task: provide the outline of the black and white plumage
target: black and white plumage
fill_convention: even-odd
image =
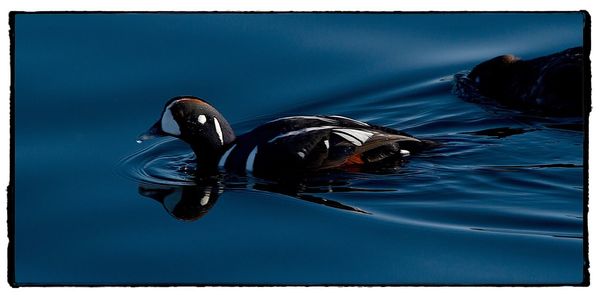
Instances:
[[[249,171],[257,177],[276,179],[292,175],[298,175],[326,169],[343,169],[350,166],[384,163],[388,160],[401,158],[436,145],[430,141],[418,139],[406,133],[388,128],[374,125],[340,116],[303,116],[285,117],[268,122],[236,138],[229,124],[218,111],[203,100],[193,97],[177,97],[168,102],[159,121],[146,133],[139,138],[145,139],[158,135],[169,135],[177,137],[189,143],[198,158],[198,170],[201,175],[208,175],[216,172],[220,163],[228,172],[242,175]]]

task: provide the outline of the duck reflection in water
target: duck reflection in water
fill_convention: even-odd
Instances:
[[[214,205],[220,195],[223,191],[222,185],[215,181],[213,181],[191,186],[174,186],[152,185],[140,184],[138,188],[139,194],[152,199],[162,204],[165,210],[173,217],[180,220],[189,221],[194,221],[199,219],[205,215]]]
[[[332,173],[332,174],[300,179],[290,179],[286,181],[270,182],[255,179],[255,183],[249,183],[248,179],[235,177],[224,180],[222,176],[209,179],[204,178],[198,179],[195,185],[165,185],[139,184],[138,192],[141,196],[150,198],[162,204],[163,208],[174,218],[184,221],[195,221],[206,215],[214,206],[221,195],[227,190],[245,189],[249,186],[255,190],[271,192],[336,209],[362,214],[372,214],[360,208],[349,205],[337,200],[316,195],[321,194],[352,192],[381,192],[394,191],[387,189],[370,189],[355,187],[351,185],[350,177],[342,173]]]

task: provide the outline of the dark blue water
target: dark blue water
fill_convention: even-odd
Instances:
[[[547,284],[577,284],[583,280],[583,132],[549,127],[572,122],[569,118],[543,118],[466,102],[452,95],[452,75],[497,55],[508,53],[531,58],[582,45],[583,15],[579,13],[541,14],[125,14],[17,15],[15,23],[15,236],[15,277],[18,284]],[[168,98],[185,93],[205,98],[224,114],[239,135],[273,118],[289,115],[338,114],[406,131],[416,136],[443,142],[442,147],[410,158],[406,164],[375,173],[349,172],[307,183],[292,196],[252,177],[232,180],[226,176],[214,186],[195,188],[189,172],[193,163],[191,150],[179,140],[167,139],[137,144],[134,139],[157,119],[163,104]],[[173,208],[183,193],[209,197],[208,209],[194,223],[173,218]],[[491,128],[511,128],[520,131],[510,136],[485,135]],[[162,190],[172,194],[162,199],[155,195]],[[359,208],[366,214],[346,209]]]

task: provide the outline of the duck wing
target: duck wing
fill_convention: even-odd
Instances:
[[[414,137],[387,133],[374,129],[332,126],[318,126],[292,131],[278,136],[258,146],[252,168],[253,174],[261,177],[274,178],[312,171],[373,163],[379,162],[391,157],[400,157],[410,154],[410,150],[403,150],[404,146],[416,146],[422,142]]]
[[[284,175],[292,175],[305,172],[345,166],[379,162],[390,157],[399,157],[412,153],[416,153],[435,144],[430,141],[420,140],[406,133],[389,128],[374,125],[341,116],[298,116],[283,118],[271,121],[238,138],[234,147],[225,162],[225,168],[229,171],[240,174],[250,171],[256,176],[268,178],[277,178]]]

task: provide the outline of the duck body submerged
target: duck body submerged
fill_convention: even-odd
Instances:
[[[160,120],[146,133],[140,136],[141,141],[156,136],[172,135],[189,143],[197,158],[199,176],[207,176],[218,173],[218,166],[223,166],[228,173],[243,175],[250,170],[254,176],[274,180],[330,169],[344,169],[350,167],[381,164],[400,159],[436,145],[435,142],[418,139],[406,133],[389,128],[374,125],[340,116],[296,116],[277,119],[266,123],[245,134],[236,137],[229,124],[217,110],[201,99],[193,97],[177,97],[167,102]]]
[[[471,99],[483,97],[489,98],[506,107],[556,116],[581,116],[584,112],[584,99],[583,95],[584,83],[584,51],[582,47],[575,47],[553,54],[529,60],[523,60],[512,55],[502,55],[479,64],[472,69],[468,75],[457,74],[454,78],[456,82],[454,92],[461,97]]]

